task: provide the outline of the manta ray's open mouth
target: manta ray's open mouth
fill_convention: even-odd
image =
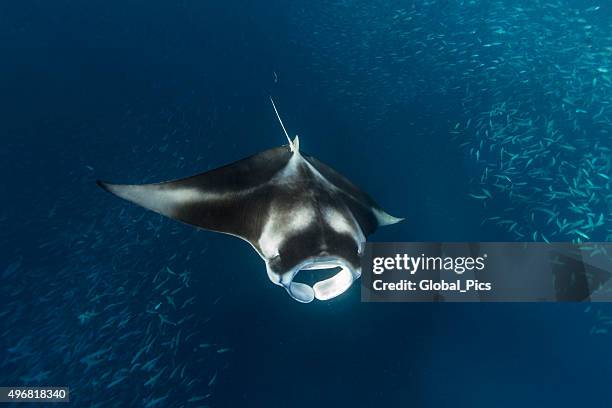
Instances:
[[[343,269],[337,266],[316,266],[314,267],[309,267],[300,269],[294,277],[293,281],[303,283],[312,286],[320,281],[322,281],[333,277]]]
[[[291,279],[282,283],[293,298],[301,302],[307,303],[316,298],[320,300],[329,300],[345,292],[360,275],[359,271],[354,269],[345,261],[339,258],[312,258],[305,261],[296,267],[290,275]],[[295,279],[299,274],[301,278],[310,276],[315,283],[311,286],[306,283],[296,281]]]

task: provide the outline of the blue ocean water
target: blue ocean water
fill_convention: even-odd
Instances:
[[[73,406],[219,407],[396,406],[436,407],[607,406],[612,353],[607,327],[612,309],[606,305],[556,304],[360,304],[358,284],[333,301],[300,305],[268,281],[262,261],[244,241],[197,230],[120,201],[96,187],[95,179],[140,183],[173,179],[208,170],[286,142],[268,99],[272,94],[291,134],[299,134],[302,150],[341,171],[404,222],[377,231],[373,241],[433,241],[610,240],[610,135],[612,120],[612,9],[604,2],[559,0],[545,1],[275,1],[81,2],[62,0],[0,3],[2,149],[1,278],[0,385],[69,385]]]

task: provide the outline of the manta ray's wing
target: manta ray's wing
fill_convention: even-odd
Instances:
[[[99,185],[106,190],[122,198],[163,215],[201,228],[233,235],[243,238],[255,246],[255,242],[260,232],[263,219],[266,215],[272,189],[269,184],[276,174],[285,167],[292,154],[287,145],[265,151],[245,159],[201,174],[177,180],[153,184],[137,185],[119,185],[98,181]]]
[[[380,205],[373,200],[369,195],[357,187],[350,181],[332,168],[311,156],[304,156],[305,160],[312,166],[329,182],[339,191],[344,202],[350,210],[362,229],[364,235],[368,235],[374,232],[377,227],[394,224],[403,220],[403,218],[394,217],[385,212]]]

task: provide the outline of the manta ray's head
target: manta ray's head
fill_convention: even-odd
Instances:
[[[314,299],[325,300],[331,299],[345,292],[361,274],[360,257],[366,240],[350,212],[330,207],[319,208],[303,206],[298,209],[288,212],[277,211],[268,221],[259,241],[266,263],[268,276],[272,282],[285,288],[292,298],[300,302],[307,303]],[[300,281],[306,277],[312,278],[310,284]]]

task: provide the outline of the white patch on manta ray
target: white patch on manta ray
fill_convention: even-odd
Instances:
[[[348,217],[337,210],[333,208],[325,208],[323,211],[323,216],[329,226],[337,232],[347,234],[353,237],[357,243],[358,247],[358,253],[361,255],[364,249],[366,239],[361,228],[351,212],[347,210]]]
[[[291,213],[288,228],[290,230],[301,230],[305,228],[313,222],[315,217],[315,212],[313,208],[309,206],[304,206],[297,209]]]
[[[348,219],[344,215],[334,208],[329,207],[322,210],[323,216],[328,225],[335,231],[339,233],[343,233],[353,235],[355,234],[355,226],[350,223]]]
[[[175,213],[175,208],[188,202],[196,202],[215,198],[210,195],[194,188],[183,188],[167,189],[161,186],[141,185],[106,185],[109,190],[120,197],[154,211],[162,214],[171,216]]]
[[[302,206],[293,211],[288,216],[279,216],[273,207],[270,210],[270,216],[264,226],[258,242],[260,248],[263,254],[267,258],[272,258],[278,255],[279,248],[284,238],[302,230],[306,228],[314,222],[316,213],[313,208],[308,206]]]

